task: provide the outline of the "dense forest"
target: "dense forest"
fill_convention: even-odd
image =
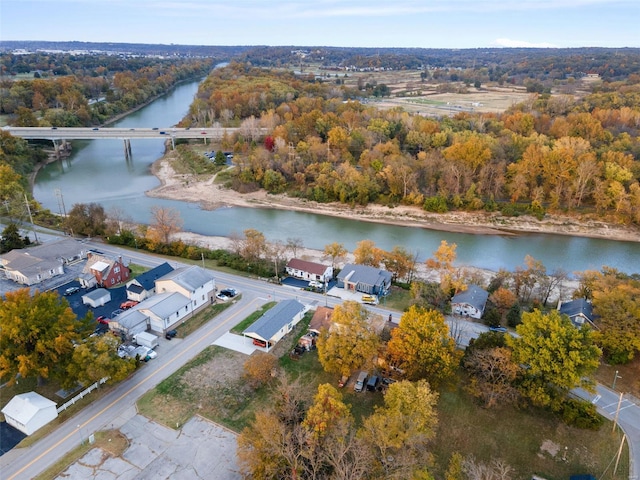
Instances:
[[[358,101],[347,101],[359,93],[341,85],[318,82],[313,75],[301,76],[282,70],[272,70],[236,63],[215,71],[203,82],[184,125],[208,125],[242,120],[242,135],[235,144],[237,169],[232,173],[228,184],[242,192],[263,188],[272,193],[283,193],[321,202],[337,201],[354,205],[371,203],[419,205],[430,211],[442,212],[452,209],[501,211],[506,214],[531,213],[541,217],[548,211],[593,214],[623,223],[640,223],[640,144],[637,139],[640,127],[640,76],[634,75],[624,81],[602,82],[596,91],[582,98],[566,95],[532,94],[528,100],[500,114],[462,112],[453,117],[434,119],[408,113],[400,109],[380,110]],[[260,126],[270,133],[260,145]]]

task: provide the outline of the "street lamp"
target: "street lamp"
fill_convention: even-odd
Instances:
[[[612,389],[615,390],[615,385],[618,378],[623,378],[617,374],[620,372],[617,370],[616,369],[614,378],[613,380]]]

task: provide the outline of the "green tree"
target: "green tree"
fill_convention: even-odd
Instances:
[[[377,352],[380,341],[378,336],[372,328],[368,318],[370,313],[360,303],[353,301],[347,301],[336,307],[332,316],[332,329],[322,331],[318,339],[317,346],[319,359],[325,371],[342,375],[348,375],[355,370],[370,366]]]
[[[224,153],[220,150],[219,149],[216,153],[214,161],[215,165],[219,166],[223,166],[226,165],[227,159],[227,158]]]
[[[105,233],[107,217],[103,207],[96,203],[90,203],[88,204],[74,204],[65,221],[66,226],[74,235],[91,236],[100,236]]]
[[[125,379],[136,367],[135,359],[124,359],[119,357],[117,353],[119,341],[110,334],[97,337],[89,337],[81,343],[77,344],[73,351],[72,357],[67,367],[67,375],[75,381],[88,385],[106,377],[115,382]]]
[[[576,328],[568,318],[555,310],[546,315],[538,310],[522,314],[522,323],[516,327],[517,336],[506,336],[507,345],[513,350],[513,362],[523,366],[524,372],[520,391],[536,405],[544,406],[551,405],[557,400],[561,400],[570,389],[580,386],[588,388],[591,384],[589,378],[598,366],[602,351],[594,343],[592,330],[587,327]]]
[[[456,349],[455,340],[450,336],[449,329],[442,314],[434,310],[429,310],[413,305],[402,316],[398,327],[391,331],[391,339],[388,344],[387,351],[390,363],[402,369],[409,380],[427,379],[431,385],[438,385],[448,378],[452,377],[459,362],[459,355]]]
[[[422,380],[416,383],[405,381],[395,383],[390,386],[384,397],[384,407],[375,407],[375,412],[364,420],[360,433],[365,443],[372,450],[372,478],[399,479],[411,478],[420,473],[424,473],[424,459],[429,456],[426,448],[429,441],[434,438],[437,421],[436,407],[438,395],[432,391],[426,381]]]
[[[32,297],[29,288],[5,293],[4,298],[0,298],[0,379],[14,383],[17,373],[24,377],[37,377],[40,382],[45,379],[67,380],[66,369],[74,352],[74,346],[90,329],[88,319],[78,321],[67,301],[55,292],[35,292]]]
[[[4,253],[16,249],[24,248],[25,244],[24,239],[20,235],[19,228],[15,223],[11,222],[4,229],[2,233],[2,238],[0,241],[0,253]]]

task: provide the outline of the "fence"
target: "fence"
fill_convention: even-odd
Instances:
[[[57,408],[57,414],[65,410],[88,394],[92,392],[93,390],[97,389],[99,385],[104,384],[110,377],[104,377],[96,382],[64,404]]]

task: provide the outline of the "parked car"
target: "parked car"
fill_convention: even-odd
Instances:
[[[177,336],[177,330],[173,329],[166,332],[165,337],[167,340],[171,340],[173,338]]]
[[[104,316],[100,316],[96,318],[97,323],[105,325],[108,325],[109,323],[108,319]]]
[[[127,301],[121,303],[120,305],[120,309],[125,310],[129,309],[137,305],[139,302],[131,300],[127,300]]]
[[[238,292],[233,288],[224,288],[226,289],[222,289],[219,293],[228,297],[232,298],[236,296]]]
[[[362,302],[366,304],[378,305],[378,298],[374,295],[363,295],[362,298]]]
[[[349,378],[349,376],[343,375],[340,379],[338,383],[339,388],[343,388],[348,382]]]
[[[354,391],[357,392],[361,392],[364,390],[368,375],[367,372],[361,371],[358,376],[356,382],[354,386]]]
[[[317,288],[319,289],[324,287],[324,285],[322,282],[314,281],[310,281],[309,283],[309,287],[313,288]]]
[[[64,291],[64,295],[66,296],[69,296],[79,291],[80,289],[81,288],[77,286],[73,286],[68,288]]]
[[[228,296],[223,294],[220,292],[221,293],[217,293],[215,297],[222,302],[226,302],[226,301],[230,300],[231,297]]]
[[[370,391],[375,392],[377,389],[380,380],[378,376],[374,375],[370,377],[369,378],[366,385],[367,390]]]
[[[493,326],[488,329],[492,332],[506,333],[507,331],[508,330],[504,327],[500,326]]]

